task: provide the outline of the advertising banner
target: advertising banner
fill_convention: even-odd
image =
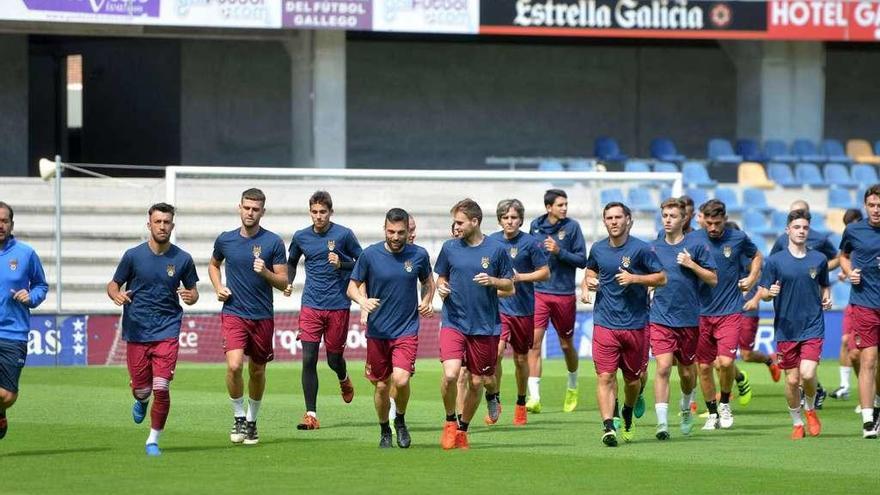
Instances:
[[[437,33],[477,34],[480,24],[480,0],[373,0],[373,31]]]
[[[87,317],[83,315],[64,316],[44,315],[36,315],[31,317],[31,329],[28,335],[28,353],[26,361],[26,366],[74,366],[87,364]]]
[[[162,0],[162,6],[160,16],[145,23],[175,26],[189,26],[242,28],[281,28],[281,10],[282,0]]]
[[[283,26],[287,28],[353,30],[369,31],[372,27],[372,0],[283,0]]]
[[[161,0],[4,0],[2,9],[0,9],[0,19],[31,21],[127,24],[141,24],[148,23],[146,19],[155,19],[159,17]]]

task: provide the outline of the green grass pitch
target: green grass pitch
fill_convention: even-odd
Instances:
[[[684,439],[678,432],[678,383],[673,383],[670,417],[672,440],[661,443],[653,438],[655,420],[651,390],[647,390],[648,412],[637,423],[635,442],[612,449],[602,446],[595,397],[595,378],[590,361],[581,362],[581,403],[576,413],[561,413],[565,371],[562,360],[546,361],[542,389],[544,413],[530,416],[526,429],[511,426],[514,392],[512,363],[506,360],[502,420],[494,427],[483,426],[484,402],[472,424],[470,451],[442,451],[438,443],[444,414],[439,396],[440,363],[423,359],[413,380],[413,395],[407,416],[413,439],[413,448],[380,451],[371,385],[362,377],[363,362],[349,362],[357,394],[352,404],[342,404],[332,372],[320,363],[321,390],[318,405],[322,429],[308,432],[294,429],[303,412],[298,364],[269,364],[267,391],[259,417],[260,445],[235,447],[228,441],[231,411],[224,384],[224,368],[219,365],[179,365],[172,387],[172,411],[161,442],[163,457],[147,459],[143,450],[150,420],[136,426],[131,419],[127,372],[123,367],[62,368],[25,368],[19,402],[9,411],[10,433],[0,444],[0,493],[121,493],[144,494],[187,493],[518,493],[726,493],[876,493],[880,482],[877,468],[880,442],[860,439],[860,418],[852,412],[856,402],[828,400],[820,415],[824,428],[821,436],[793,442],[781,383],[772,383],[763,365],[745,365],[753,381],[755,398],[747,409],[734,404],[735,426],[731,431],[700,432]],[[838,381],[836,361],[819,366],[824,383],[832,390]]]

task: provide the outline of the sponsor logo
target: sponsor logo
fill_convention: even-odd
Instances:
[[[563,240],[566,236],[566,231],[564,230],[560,230],[557,235],[559,240]]]
[[[168,264],[166,267],[166,272],[169,277],[173,277],[175,273],[175,265],[173,264]]]
[[[8,265],[10,270],[12,271],[16,271],[18,267],[18,260],[14,258],[9,260],[9,264]]]
[[[516,247],[511,247],[509,251],[509,254],[511,258],[516,258],[516,257],[518,253],[518,248]]]
[[[627,256],[623,256],[621,259],[621,265],[625,268],[629,268],[631,264],[631,257]]]
[[[261,245],[254,245],[252,248],[252,253],[255,258],[260,256],[262,252]]]
[[[710,10],[710,22],[717,28],[725,28],[729,26],[732,21],[732,10],[726,3],[718,3]]]
[[[413,268],[413,264],[411,260],[406,260],[404,263],[404,270],[409,273],[412,272]]]
[[[481,265],[484,269],[488,269],[490,264],[490,258],[488,257],[482,257],[481,261]]]
[[[809,274],[811,278],[811,279],[815,279],[817,274],[817,268],[813,267],[809,269]]]
[[[728,245],[727,245],[723,247],[723,254],[726,258],[730,258],[732,254],[732,247]]]
[[[160,0],[23,0],[28,10],[40,10],[56,12],[63,12],[93,14],[103,14],[158,17]]]
[[[638,0],[618,0],[613,6],[594,0],[561,1],[557,0],[519,0],[516,4],[516,15],[513,24],[519,26],[585,28],[661,29],[666,30],[698,30],[704,27],[704,13],[702,7],[689,5],[687,0],[656,0],[649,2],[642,2]]]
[[[335,250],[336,242],[335,240],[328,240],[327,243],[327,247],[329,251],[333,251]]]

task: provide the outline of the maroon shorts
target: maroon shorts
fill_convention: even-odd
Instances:
[[[699,316],[699,337],[696,354],[696,361],[701,364],[712,364],[717,356],[724,356],[736,359],[738,341],[743,317],[741,312],[729,315],[719,316]]]
[[[325,349],[327,353],[341,354],[344,350],[348,334],[350,309],[330,310],[321,310],[303,306],[299,316],[299,328],[298,341],[320,343],[323,336]]]
[[[753,350],[759,325],[760,317],[743,316],[740,328],[738,344],[740,350]]]
[[[390,377],[395,367],[407,371],[411,375],[415,373],[415,367],[418,345],[418,335],[411,335],[393,339],[381,339],[367,338],[367,352],[365,370],[365,376],[372,381],[384,381]]]
[[[221,313],[221,323],[224,353],[232,350],[243,349],[245,354],[250,357],[252,362],[258,364],[264,364],[274,359],[273,341],[274,337],[274,318],[255,320],[243,318],[233,315]]]
[[[690,365],[694,362],[699,338],[699,327],[686,327],[674,328],[652,322],[649,326],[650,343],[654,356],[665,354],[673,354],[675,358],[681,365],[686,366]]]
[[[526,316],[511,316],[501,313],[501,329],[502,327],[501,339],[510,343],[514,353],[519,354],[527,354],[532,347],[534,342],[534,315]]]
[[[870,347],[876,347],[880,341],[880,310],[856,305],[850,305],[850,322],[852,334],[851,338],[856,349],[862,349]]]
[[[534,320],[535,328],[541,328],[546,329],[551,321],[560,338],[570,338],[573,336],[576,316],[576,295],[558,295],[535,292],[535,311]]]
[[[490,376],[495,374],[499,336],[465,335],[454,328],[441,328],[439,341],[440,347],[440,361],[456,359],[461,360],[471,374],[478,376]]]
[[[164,378],[170,381],[173,377],[178,357],[179,343],[178,336],[168,339],[152,342],[128,342],[126,346],[126,357],[132,389],[152,388],[153,378],[158,377]]]
[[[798,368],[802,360],[814,361],[818,363],[820,360],[824,339],[820,338],[814,338],[803,341],[785,341],[777,342],[777,353],[780,357],[779,362],[781,369],[789,369]]]
[[[616,373],[619,368],[622,372],[625,380],[631,382],[639,379],[640,375],[644,373],[647,366],[647,356],[645,343],[647,339],[644,329],[612,330],[598,325],[594,325],[592,340],[592,352],[595,369],[597,374],[608,373]]]

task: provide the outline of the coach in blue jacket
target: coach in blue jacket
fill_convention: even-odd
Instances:
[[[6,410],[14,404],[17,398],[19,379],[27,357],[27,345],[30,326],[30,309],[36,307],[45,300],[48,289],[43,268],[39,258],[31,246],[16,240],[12,234],[14,224],[13,219],[13,208],[0,200],[0,439],[5,437],[7,430]]]

